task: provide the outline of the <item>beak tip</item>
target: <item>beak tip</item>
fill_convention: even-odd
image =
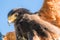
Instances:
[[[8,25],[10,26],[11,21],[8,21]]]

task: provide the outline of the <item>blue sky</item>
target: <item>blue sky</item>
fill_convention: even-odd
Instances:
[[[14,8],[26,8],[30,10],[31,12],[35,12],[39,10],[42,6],[43,2],[43,0],[0,0],[0,32],[5,35],[7,32],[14,31],[14,29],[13,25],[10,25],[9,27],[7,20],[7,15],[10,10]]]

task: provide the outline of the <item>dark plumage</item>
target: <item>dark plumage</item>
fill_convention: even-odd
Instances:
[[[14,8],[16,9],[12,9],[8,14],[8,16],[10,16],[14,14],[15,12],[18,13],[21,15],[22,14],[29,13],[31,12],[27,9],[23,8]],[[20,13],[20,12],[21,12],[22,13]]]
[[[44,28],[41,27],[38,23],[36,23],[35,21],[31,20],[28,19],[27,17],[29,16],[26,16],[26,15],[34,15],[34,14],[32,14],[30,11],[24,8],[15,9],[15,10],[14,9],[10,11],[8,14],[8,21],[14,23],[14,26],[15,26],[16,36],[17,37],[17,40],[32,40],[33,39],[34,33],[33,31],[36,31],[38,36],[40,35],[40,36],[47,37],[47,34],[45,33]],[[26,38],[26,39],[23,39]],[[25,15],[25,14],[27,14]],[[24,37],[24,38],[23,37]]]

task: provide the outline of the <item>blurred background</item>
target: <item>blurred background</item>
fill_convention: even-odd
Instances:
[[[37,11],[42,7],[43,1],[44,0],[0,0],[0,31],[1,35],[5,35],[6,33],[14,31],[14,27],[12,23],[9,27],[7,20],[8,22],[7,15],[8,13],[11,9],[16,8],[26,8],[32,12],[33,12],[33,13]]]

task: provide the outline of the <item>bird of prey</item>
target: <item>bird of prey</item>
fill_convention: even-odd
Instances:
[[[55,31],[56,29],[58,29],[58,28],[56,28],[54,25],[51,26],[51,24],[49,24],[48,22],[46,22],[40,19],[39,15],[37,13],[33,14],[30,11],[24,8],[17,8],[17,9],[13,9],[8,13],[8,21],[9,23],[14,23],[15,31],[16,32],[16,40],[33,40],[33,37],[34,37],[34,31],[36,31],[36,32],[38,36],[41,36],[41,37],[48,37],[46,30],[52,31],[52,32],[56,33],[57,32],[57,34],[59,34],[60,35],[60,33],[59,32],[57,32],[59,30]],[[53,28],[53,30],[51,28]],[[52,27],[52,26],[54,26]]]
[[[44,31],[42,27],[40,27],[40,26],[37,22],[36,24],[34,20],[30,20],[27,18],[29,17],[25,15],[33,15],[30,11],[24,8],[17,8],[19,9],[14,9],[9,12],[8,15],[8,22],[10,23],[14,23],[16,34],[17,40],[24,40],[22,39],[26,38],[26,40],[32,40],[34,35],[34,32],[32,31],[36,31],[38,34],[39,35],[48,37],[47,36],[47,35]],[[36,15],[36,14],[35,13],[35,15]],[[39,30],[40,30],[40,31],[39,32]]]

